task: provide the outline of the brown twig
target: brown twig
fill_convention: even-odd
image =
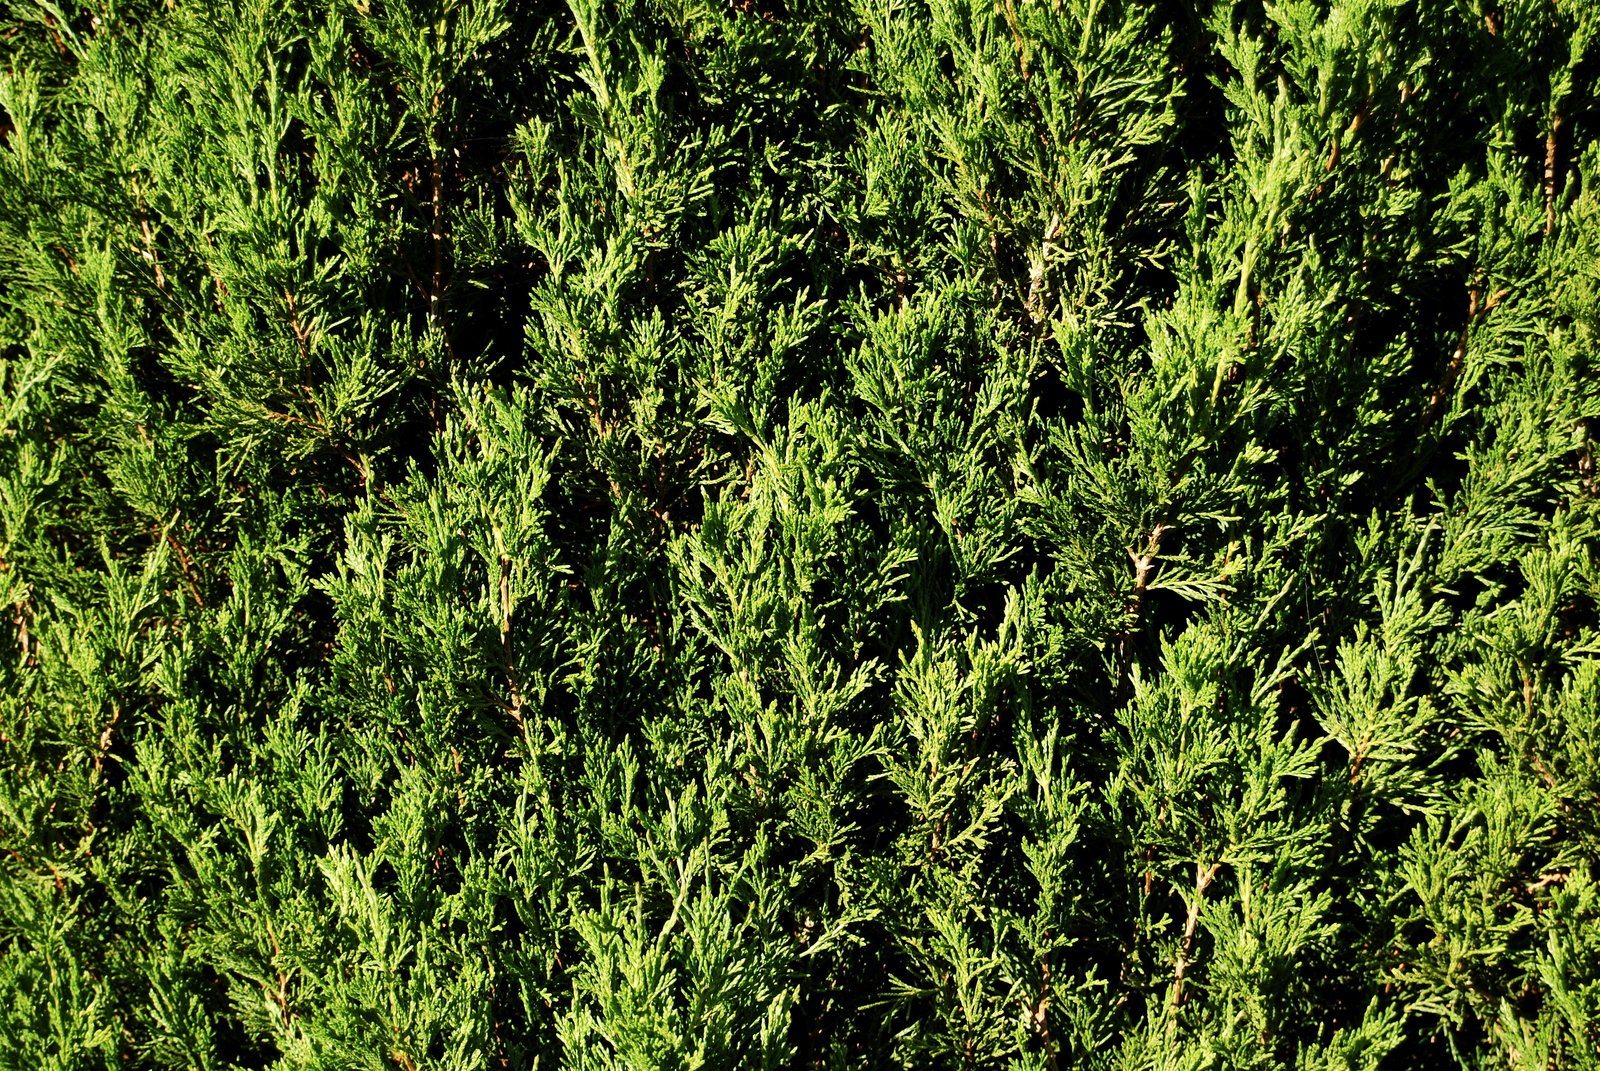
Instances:
[[[70,271],[75,277],[79,275],[79,267],[77,262],[68,249],[58,243],[55,243],[50,246],[56,253],[64,259]]]
[[[585,400],[592,423],[599,438],[605,439],[608,433],[608,429],[599,404],[594,387],[583,373],[579,373],[576,378],[577,383],[582,387],[585,393]]]
[[[157,289],[165,291],[166,285],[163,270],[154,246],[153,233],[139,189],[138,182],[134,179],[133,186],[137,216],[144,243],[144,257],[152,265]]]
[[[1352,759],[1348,776],[1348,783],[1353,786],[1359,783],[1362,771],[1372,741],[1370,732],[1363,735],[1352,752]]]
[[[1504,288],[1490,295],[1487,301],[1483,301],[1481,284],[1475,282],[1469,289],[1468,317],[1459,334],[1458,339],[1443,377],[1431,395],[1419,431],[1423,431],[1432,423],[1447,400],[1464,365],[1471,328],[1476,320],[1496,307],[1510,292]]]
[[[1152,577],[1158,566],[1163,536],[1171,529],[1163,523],[1157,523],[1151,530],[1145,550],[1141,555],[1129,548],[1128,552],[1133,564],[1135,582],[1125,609],[1125,625],[1119,633],[1119,694],[1125,691],[1128,679],[1132,640],[1137,629]]]
[[[1135,570],[1135,582],[1127,612],[1136,619],[1140,612],[1149,587],[1149,583],[1157,566],[1163,535],[1171,529],[1163,523],[1157,523],[1151,531],[1144,553],[1139,555],[1129,551]]]
[[[516,671],[512,635],[511,558],[502,551],[500,559],[501,639],[503,657],[511,698],[508,710],[516,724],[519,732],[525,732],[523,712],[523,698],[518,675]]]
[[[1527,893],[1532,894],[1555,885],[1565,884],[1569,874],[1562,872],[1554,872],[1542,875],[1538,881],[1524,885]]]
[[[431,220],[429,233],[431,250],[431,276],[428,295],[429,309],[429,325],[443,331],[446,247],[447,243],[446,224],[444,212],[445,175],[441,147],[435,144],[430,152],[429,171]],[[431,112],[436,118],[441,110],[441,97],[436,92],[431,103]],[[444,331],[444,345],[447,354],[454,358],[453,345],[448,333]]]
[[[311,327],[303,323],[299,314],[294,294],[286,288],[284,294],[289,315],[291,331],[297,344],[301,373],[301,390],[307,400],[316,419],[314,425],[327,431],[327,423],[311,385],[311,364],[309,350],[309,344],[312,334]],[[358,465],[358,471],[362,468]]]
[[[1370,115],[1370,101],[1364,98],[1342,135],[1336,136],[1331,139],[1330,151],[1324,167],[1325,174],[1331,175],[1340,161],[1342,150],[1342,144],[1345,140],[1354,138],[1364,126]],[[1314,187],[1308,199],[1314,202],[1326,192],[1332,179],[1327,177]]]
[[[1184,981],[1186,972],[1191,960],[1192,949],[1205,892],[1222,867],[1220,862],[1212,863],[1209,867],[1197,862],[1194,891],[1195,897],[1189,908],[1181,945],[1175,967],[1170,1009],[1174,1014],[1182,1002],[1184,997]]]
[[[431,161],[430,170],[431,193],[432,197],[430,235],[432,260],[429,299],[429,326],[438,326],[442,311],[444,247],[443,205],[442,196],[443,176],[442,163],[436,154]]]
[[[266,929],[271,946],[276,974],[277,992],[267,991],[269,996],[279,1008],[282,1023],[286,1026],[290,1024],[292,1017],[287,997],[288,975],[279,967],[275,966],[282,957],[282,948],[269,918],[266,922]]]
[[[1040,961],[1041,985],[1039,999],[1029,1011],[1031,1025],[1043,1044],[1048,1065],[1052,1069],[1057,1067],[1056,1047],[1050,1032],[1048,1011],[1051,1000],[1051,973],[1049,957],[1045,956]]]
[[[71,58],[71,54],[62,37],[56,28],[60,24],[54,16],[46,14],[43,20],[49,35],[58,52],[62,57]]]
[[[1025,86],[1031,78],[1031,74],[1028,53],[1025,40],[1022,35],[1013,0],[1005,0],[1004,11],[1006,19],[1017,53],[1022,82]]]
[[[14,604],[15,613],[12,621],[16,625],[19,650],[19,662],[27,668],[33,668],[38,664],[28,626],[28,595],[24,594],[23,598]]]
[[[184,577],[191,594],[197,604],[203,608],[206,604],[200,592],[195,571],[191,558],[182,542],[178,540],[169,528],[164,534],[167,542],[177,554]]]
[[[1529,763],[1538,774],[1548,789],[1554,792],[1558,790],[1560,786],[1559,780],[1554,773],[1539,755],[1529,750]]]
[[[291,290],[285,289],[284,294],[289,315],[292,334],[296,341],[302,367],[306,366],[309,354],[308,345],[310,332],[302,323],[299,316],[294,295]]]
[[[1558,137],[1563,121],[1561,115],[1554,115],[1546,140],[1543,178],[1544,182],[1545,224],[1543,233],[1545,237],[1552,236],[1555,226],[1556,175],[1558,156]]]
[[[1342,142],[1346,139],[1353,139],[1359,132],[1365,124],[1369,116],[1369,101],[1364,99],[1348,125],[1342,136],[1333,139],[1328,159],[1325,165],[1325,172],[1332,172],[1340,159]]]
[[[262,414],[264,418],[276,421],[310,428],[322,433],[328,433],[330,429],[324,424],[291,414],[282,413],[272,410],[263,410]]]
[[[120,719],[122,708],[118,705],[113,705],[111,717],[103,730],[98,742],[97,751],[92,761],[93,779],[98,780],[103,771],[104,761],[111,747],[113,740],[113,731]]]

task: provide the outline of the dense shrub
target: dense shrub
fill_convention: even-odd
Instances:
[[[1600,516],[1591,436],[1600,417],[1600,4],[1576,0],[682,0],[2,0],[0,7],[0,1062],[4,1068],[1345,1068],[1600,1066]]]

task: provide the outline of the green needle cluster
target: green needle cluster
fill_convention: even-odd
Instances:
[[[1600,1069],[1600,2],[1547,0],[0,0],[0,1070],[546,1071]]]

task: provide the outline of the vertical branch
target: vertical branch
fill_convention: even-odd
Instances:
[[[1135,583],[1128,608],[1128,612],[1136,624],[1148,591],[1150,581],[1157,566],[1163,535],[1171,529],[1163,523],[1157,523],[1151,531],[1144,554],[1135,555],[1131,550],[1129,553],[1135,567]]]
[[[273,957],[272,964],[276,974],[276,992],[269,990],[263,982],[263,988],[269,997],[278,1007],[282,1023],[286,1028],[290,1025],[293,1018],[287,998],[288,976],[280,965],[283,957],[281,946],[269,918],[266,926]]]
[[[1039,998],[1029,1012],[1032,1028],[1043,1044],[1048,1065],[1053,1071],[1057,1066],[1057,1047],[1050,1031],[1048,1011],[1051,1001],[1051,971],[1049,955],[1045,955],[1039,961],[1041,984]]]
[[[166,290],[164,273],[154,246],[153,233],[136,178],[133,185],[136,213],[142,236],[144,248],[140,254],[153,266],[154,279],[158,290]]]
[[[500,628],[502,655],[510,693],[511,701],[508,709],[520,733],[525,734],[523,710],[523,697],[519,679],[515,666],[515,657],[512,632],[511,560],[502,548],[500,555],[499,591],[501,606],[501,617]]]
[[[1007,25],[1015,46],[1022,83],[1025,87],[1031,78],[1030,59],[1026,41],[1022,33],[1013,0],[1005,0],[1003,11]]]
[[[290,319],[291,332],[296,341],[303,372],[304,373],[308,364],[309,354],[309,330],[303,325],[299,316],[293,292],[285,288],[284,295]]]
[[[121,706],[113,704],[111,715],[100,736],[97,749],[92,759],[92,767],[91,782],[98,783],[103,773],[105,759],[109,753],[113,743],[113,733],[121,717]]]
[[[1558,136],[1563,120],[1558,113],[1552,117],[1550,128],[1546,139],[1543,178],[1543,186],[1545,210],[1545,224],[1543,233],[1545,237],[1552,236],[1555,226],[1556,175],[1558,155]]]
[[[1176,1023],[1175,1014],[1184,999],[1184,984],[1186,972],[1191,960],[1193,944],[1206,891],[1220,870],[1221,862],[1212,863],[1209,867],[1197,862],[1194,890],[1194,898],[1190,905],[1175,967],[1169,1011],[1174,1017],[1169,1022],[1169,1031]]]
[[[172,525],[169,525],[162,534],[177,556],[183,576],[192,598],[199,607],[205,607],[206,603],[201,593],[194,564],[185,546],[172,532]],[[172,524],[177,524],[175,516]]]
[[[310,405],[317,426],[326,428],[326,423],[312,386],[312,371],[309,348],[312,332],[311,327],[304,323],[299,313],[293,292],[285,288],[284,295],[290,319],[291,331],[297,345],[301,374],[301,390]]]
[[[13,604],[14,613],[13,622],[16,628],[16,633],[19,650],[19,664],[27,668],[34,668],[37,664],[34,641],[30,634],[28,619],[31,585],[19,600]]]
[[[1476,320],[1497,306],[1509,293],[1509,289],[1501,289],[1490,296],[1485,302],[1482,298],[1482,286],[1476,281],[1469,290],[1469,304],[1467,321],[1462,328],[1443,377],[1431,395],[1420,427],[1419,434],[1431,424],[1449,397],[1464,365],[1471,328]]]
[[[435,150],[430,161],[430,189],[432,218],[430,227],[431,265],[429,296],[429,322],[431,327],[438,327],[442,311],[444,251],[443,192],[443,168],[439,153]]]
[[[429,326],[443,331],[446,248],[447,238],[444,208],[445,178],[443,154],[445,148],[436,128],[429,138],[430,146],[429,172],[431,221],[429,231],[431,259],[428,293],[429,310],[428,314]],[[432,119],[437,124],[442,102],[441,92],[435,92],[431,102]],[[447,331],[443,333],[445,349],[453,358],[453,346]]]
[[[1132,639],[1137,630],[1151,580],[1158,566],[1163,536],[1171,529],[1163,523],[1157,523],[1151,530],[1145,550],[1141,555],[1129,549],[1128,553],[1133,562],[1135,583],[1125,610],[1125,626],[1117,635],[1119,642],[1119,673],[1118,694],[1122,695],[1127,688],[1132,652]]]

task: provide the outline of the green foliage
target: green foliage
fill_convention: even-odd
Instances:
[[[1600,375],[1600,10],[1587,0],[853,0],[355,0],[0,0],[0,980],[0,1068],[501,1068],[1600,1068]]]

